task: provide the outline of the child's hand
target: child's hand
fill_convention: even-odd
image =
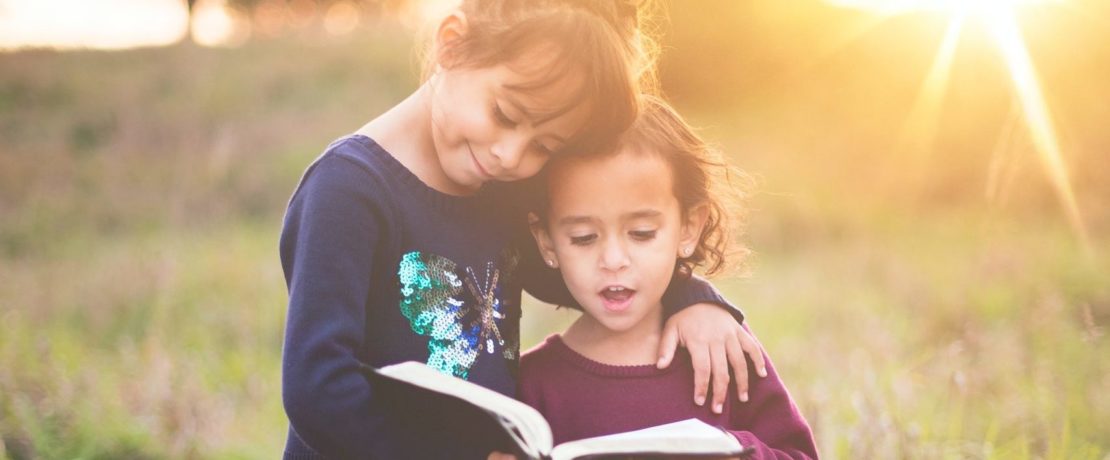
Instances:
[[[499,452],[495,451],[488,454],[487,460],[517,460],[517,457],[514,455]]]
[[[750,356],[760,377],[766,377],[766,371],[762,347],[758,340],[740,325],[728,311],[715,304],[701,303],[686,308],[675,314],[666,322],[660,344],[658,368],[669,367],[678,345],[685,347],[690,354],[694,371],[695,391],[695,402],[699,405],[704,404],[711,377],[713,393],[712,409],[716,413],[722,413],[730,378],[729,365],[736,376],[739,399],[745,403],[748,399],[748,376],[744,353]]]

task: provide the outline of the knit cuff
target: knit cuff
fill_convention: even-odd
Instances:
[[[738,307],[729,302],[713,285],[700,276],[694,275],[687,279],[676,278],[672,280],[670,287],[665,294],[663,300],[663,305],[667,316],[672,315],[690,306],[701,303],[713,303],[726,309],[735,318],[738,323],[743,323],[745,318],[743,311]]]
[[[327,460],[327,457],[317,453],[299,452],[292,452],[286,451],[283,456],[283,460]]]

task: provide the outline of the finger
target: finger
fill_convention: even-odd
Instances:
[[[659,358],[657,362],[657,368],[665,368],[669,366],[672,360],[677,348],[679,340],[677,328],[669,323],[664,329],[658,351]]]
[[[708,346],[699,346],[692,344],[688,344],[687,349],[690,355],[694,372],[695,398],[695,403],[700,406],[705,403],[707,390],[708,390],[711,365]]]
[[[760,377],[767,377],[766,364],[764,357],[763,348],[760,342],[746,330],[741,330],[738,334],[741,346],[744,350],[751,358],[755,368]]]
[[[723,405],[728,394],[729,378],[727,354],[725,345],[720,343],[714,343],[710,345],[710,352],[712,372],[712,387],[713,403],[712,408],[713,412],[719,414],[723,412]]]
[[[743,350],[739,336],[734,336],[734,338],[726,342],[726,346],[729,362],[735,376],[737,392],[737,397],[743,402],[747,401],[747,394],[749,386],[749,376]]]

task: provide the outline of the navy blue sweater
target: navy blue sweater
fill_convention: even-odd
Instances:
[[[558,273],[543,266],[527,231],[522,195],[529,183],[491,184],[472,196],[453,196],[431,189],[371,139],[359,134],[338,139],[307,169],[289,203],[280,242],[280,255],[289,293],[289,308],[285,335],[282,376],[284,407],[291,423],[284,458],[484,458],[486,454],[455,442],[436,442],[436,435],[400,430],[357,368],[360,362],[378,367],[410,360],[422,361],[442,371],[512,396],[515,390],[519,345],[520,300],[522,287],[544,302],[575,306]],[[696,278],[673,284],[663,302],[672,309],[702,302],[727,303],[707,282]],[[743,314],[729,306],[739,321]]]

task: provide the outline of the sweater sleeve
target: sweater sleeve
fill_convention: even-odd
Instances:
[[[366,303],[375,286],[370,286],[374,258],[385,217],[383,209],[368,191],[366,171],[340,156],[326,154],[307,170],[288,207],[280,240],[280,253],[289,294],[289,304],[282,360],[282,392],[284,406],[292,428],[304,443],[317,452],[331,458],[348,458],[377,454],[384,458],[394,458],[384,431],[387,427],[381,411],[376,410],[370,385],[359,372],[360,352],[365,342]]]
[[[581,310],[580,306],[568,290],[558,270],[547,267],[544,263],[530,231],[527,217],[529,212],[542,205],[544,177],[542,173],[534,178],[509,184],[499,184],[494,186],[506,188],[495,193],[506,200],[504,208],[512,214],[508,220],[512,230],[512,242],[520,257],[519,271],[523,289],[538,300],[547,303]],[[685,277],[677,276],[672,279],[662,300],[666,315],[671,315],[687,307],[701,303],[713,303],[729,311],[742,324],[744,320],[743,312],[724,298],[712,284],[698,276]]]
[[[812,431],[798,408],[793,401],[768,356],[764,352],[764,358],[768,375],[764,378],[753,379],[749,388],[749,401],[743,404],[733,395],[729,430],[745,448],[752,449],[743,459],[759,460],[772,459],[817,459],[818,455]],[[748,375],[755,375],[754,363],[748,358]]]

